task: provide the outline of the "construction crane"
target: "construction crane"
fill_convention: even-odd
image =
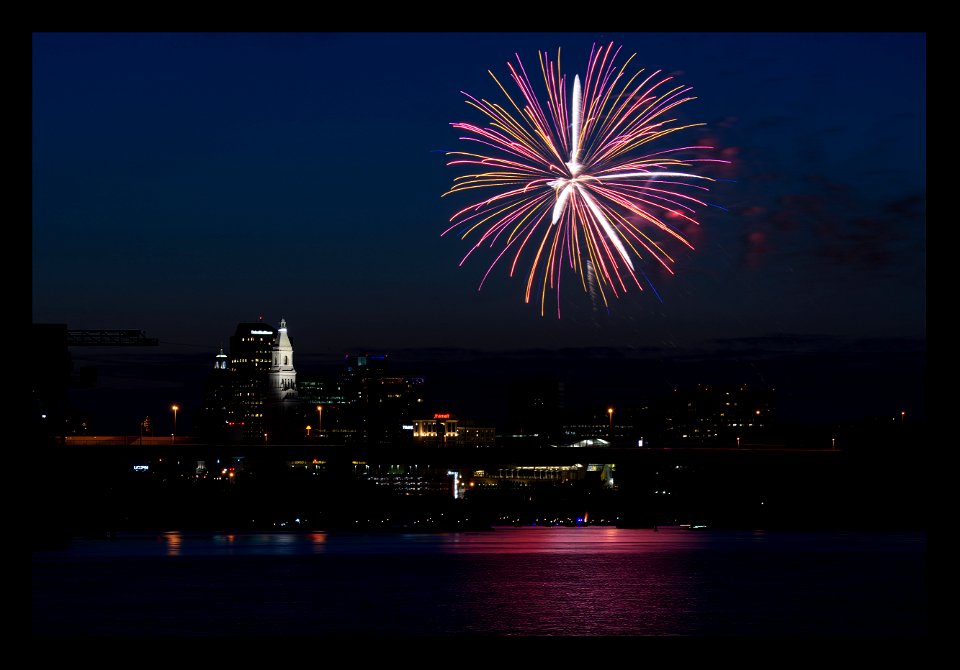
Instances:
[[[32,400],[34,407],[34,425],[35,435],[47,441],[52,437],[62,439],[67,414],[68,390],[72,387],[92,385],[94,376],[82,374],[75,376],[69,348],[98,346],[113,347],[140,346],[159,346],[159,339],[147,337],[144,331],[124,329],[70,329],[64,324],[32,324],[32,343],[37,354],[32,382]]]
[[[159,342],[158,338],[147,338],[144,331],[132,330],[67,330],[66,331],[66,346],[158,346]]]

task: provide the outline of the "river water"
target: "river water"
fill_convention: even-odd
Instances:
[[[99,539],[75,538],[62,548],[32,551],[32,635],[151,638],[342,636],[382,637],[463,636],[510,637],[557,636],[916,638],[929,635],[926,535],[913,532],[743,532],[662,527],[656,530],[591,527],[500,527],[488,532],[444,533],[144,533]]]

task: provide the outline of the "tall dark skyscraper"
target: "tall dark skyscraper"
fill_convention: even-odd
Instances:
[[[278,330],[264,322],[238,323],[235,334],[231,337],[228,366],[230,375],[231,401],[229,412],[229,420],[234,429],[234,434],[239,434],[241,440],[247,442],[264,442],[267,425],[265,411],[269,395],[269,376],[273,363],[273,349]]]

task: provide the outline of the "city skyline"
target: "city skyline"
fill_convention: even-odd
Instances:
[[[737,375],[796,381],[807,405],[818,400],[811,378],[822,380],[821,404],[862,403],[859,414],[884,414],[898,405],[925,413],[925,33],[37,33],[33,34],[33,141],[32,314],[34,323],[63,323],[75,329],[130,328],[160,339],[151,351],[71,350],[77,364],[98,367],[104,394],[128,395],[135,387],[177,403],[238,322],[287,319],[303,369],[331,364],[348,352],[383,352],[409,365],[445,357],[482,371],[504,363],[581,380],[589,369],[605,403],[624,386],[623,376],[664,384],[681,375],[673,362],[740,368]],[[729,177],[710,193],[716,203],[695,231],[693,251],[679,256],[675,276],[652,272],[657,291],[629,292],[606,312],[572,289],[562,319],[539,316],[539,305],[522,303],[522,280],[497,273],[477,292],[484,264],[458,265],[466,247],[441,233],[462,201],[441,197],[454,179],[445,153],[462,148],[452,122],[477,121],[463,93],[500,101],[501,94],[487,71],[504,80],[507,62],[518,58],[534,73],[539,50],[560,58],[568,77],[580,73],[592,45],[612,42],[633,55],[636,67],[671,74],[697,98],[676,111],[681,122],[705,123],[703,134],[731,160]]]
[[[451,349],[419,349],[376,351],[358,349],[333,356],[321,356],[299,349],[296,324],[287,323],[293,348],[293,358],[298,380],[336,379],[355,355],[385,355],[390,374],[424,379],[424,417],[440,412],[504,428],[509,418],[509,397],[513,384],[545,380],[562,385],[563,412],[571,417],[615,406],[616,412],[699,386],[738,386],[775,391],[775,417],[786,425],[807,426],[860,423],[909,416],[910,423],[926,423],[926,360],[922,347],[890,352],[882,342],[841,351],[820,348],[818,340],[792,341],[780,349],[757,353],[750,343],[728,349],[674,352],[575,348],[553,351],[541,350],[492,353]],[[158,433],[170,432],[172,421],[171,404],[178,404],[181,435],[191,434],[204,400],[204,392],[220,353],[170,355],[152,347],[70,347],[75,374],[89,374],[94,384],[71,390],[71,405],[93,421],[90,431],[96,434],[135,435],[139,422],[149,415]],[[230,346],[223,346],[223,352],[230,357]]]

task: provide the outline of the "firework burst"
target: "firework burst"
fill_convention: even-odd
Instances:
[[[689,87],[675,85],[659,72],[629,74],[627,68],[634,55],[621,66],[615,64],[621,48],[593,47],[582,83],[579,74],[570,83],[555,62],[543,51],[538,58],[546,94],[542,103],[519,59],[507,65],[520,96],[515,100],[492,72],[491,76],[506,97],[506,106],[465,94],[468,104],[488,118],[486,127],[464,122],[452,124],[476,150],[447,152],[449,166],[467,166],[474,172],[456,177],[444,196],[466,192],[482,193],[484,198],[454,213],[443,235],[456,231],[462,239],[476,238],[460,263],[461,267],[479,248],[493,249],[493,259],[479,284],[481,289],[495,266],[508,263],[510,276],[527,267],[525,303],[538,293],[541,315],[545,314],[548,294],[556,294],[556,314],[560,317],[560,285],[564,267],[576,272],[584,292],[599,291],[604,305],[635,287],[642,291],[640,263],[654,261],[673,274],[669,244],[694,249],[674,222],[698,223],[694,216],[713,179],[690,171],[697,163],[726,162],[701,156],[713,146],[678,146],[659,149],[660,139],[703,123],[680,125],[670,116],[676,107],[692,99]]]

